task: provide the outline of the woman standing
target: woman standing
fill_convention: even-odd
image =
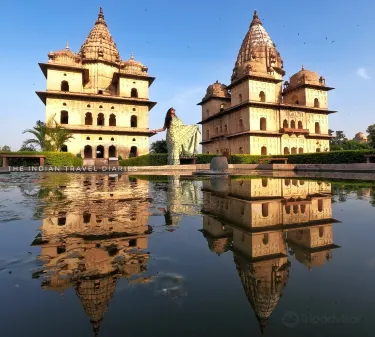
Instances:
[[[180,155],[189,156],[197,154],[200,136],[200,131],[198,126],[194,125],[184,125],[182,121],[176,116],[174,108],[170,108],[167,112],[163,128],[156,130],[151,131],[155,133],[161,132],[167,130],[167,137],[166,137],[168,152],[168,165],[180,165]]]

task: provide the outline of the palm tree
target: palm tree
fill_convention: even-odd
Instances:
[[[33,145],[37,146],[43,151],[50,151],[52,150],[52,146],[51,142],[48,138],[49,129],[45,123],[39,120],[38,119],[35,126],[31,129],[27,129],[23,131],[23,134],[28,133],[32,134],[35,138],[31,138],[24,141],[25,146],[29,145]]]
[[[70,139],[73,138],[72,134],[66,129],[57,123],[54,117],[52,117],[47,124],[39,120],[33,128],[25,130],[23,133],[31,133],[34,137],[24,141],[24,146],[32,145],[36,145],[43,151],[53,151],[57,152],[61,151],[62,146]]]

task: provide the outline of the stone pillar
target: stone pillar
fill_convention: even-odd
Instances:
[[[42,166],[44,166],[45,158],[44,157],[40,157],[40,166],[44,167]]]
[[[92,146],[92,158],[95,159],[96,159],[96,155],[97,153],[96,150],[97,152],[97,147],[96,146]]]
[[[8,165],[7,161],[7,157],[2,157],[2,165],[3,167],[7,167]]]
[[[105,147],[104,145],[104,153],[103,157],[104,159],[108,159],[109,157],[109,148],[107,144]]]
[[[83,147],[80,151],[81,158],[84,158],[84,149]]]

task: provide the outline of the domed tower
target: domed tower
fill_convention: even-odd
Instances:
[[[206,94],[198,105],[201,105],[202,109],[202,120],[207,120],[214,119],[214,123],[203,123],[202,128],[203,133],[202,138],[202,153],[222,153],[229,149],[225,136],[228,132],[228,126],[229,122],[227,117],[221,118],[220,117],[223,112],[230,107],[231,96],[226,85],[222,84],[217,81],[207,87]],[[216,147],[212,147],[213,139],[215,139],[220,142]]]
[[[47,90],[36,92],[46,107],[46,120],[54,119],[72,133],[73,137],[65,144],[61,150],[81,155],[84,160],[84,165],[106,165],[110,162],[116,165],[119,155],[123,158],[149,153],[149,143],[148,138],[153,135],[149,129],[149,111],[157,104],[149,100],[149,88],[155,79],[149,76],[147,67],[132,57],[126,61],[122,61],[117,47],[111,35],[104,17],[103,9],[100,8],[98,17],[78,53],[74,53],[68,46],[63,50],[48,53],[48,63],[39,63],[47,81]]]
[[[361,143],[366,143],[368,142],[368,138],[367,137],[364,133],[360,132],[358,132],[353,139],[353,140],[357,141]]]

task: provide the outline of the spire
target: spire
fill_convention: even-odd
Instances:
[[[135,53],[131,52],[130,59],[133,60],[134,60],[134,54]]]
[[[96,22],[96,24],[102,24],[106,25],[106,23],[104,19],[104,15],[102,7],[100,7],[100,12],[99,10],[98,18]]]
[[[257,10],[254,11],[253,19],[250,25],[251,28],[254,25],[262,25],[262,23],[260,19],[259,18]]]
[[[66,48],[64,49],[69,50],[70,50],[68,42],[66,44]]]

